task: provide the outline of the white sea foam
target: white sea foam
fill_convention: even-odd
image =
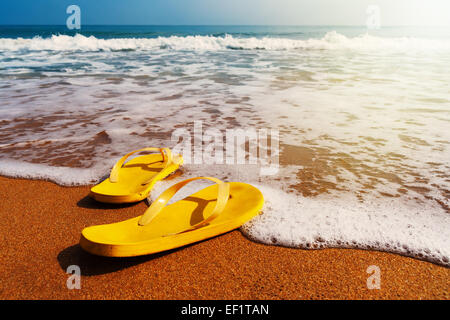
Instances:
[[[36,163],[31,163],[14,160],[6,160],[0,159],[0,175],[8,177],[38,180],[44,180],[51,181],[63,186],[76,186],[93,184],[100,181],[108,172],[109,166],[104,166],[98,165],[92,168],[76,168],[52,166]]]
[[[127,50],[156,50],[160,49],[183,50],[217,50],[238,49],[253,50],[251,49],[280,50],[307,49],[338,50],[345,49],[369,51],[378,50],[388,50],[404,52],[417,51],[441,51],[448,52],[450,48],[450,42],[443,40],[411,38],[406,37],[400,38],[382,38],[366,34],[350,38],[331,30],[321,39],[310,39],[304,40],[298,39],[276,38],[267,37],[261,38],[241,38],[228,35],[223,37],[207,36],[190,36],[182,37],[176,36],[152,38],[127,38],[99,39],[92,36],[87,37],[80,34],[74,36],[62,35],[54,35],[48,38],[37,37],[30,39],[19,38],[15,39],[5,38],[0,39],[0,50],[9,51],[21,51],[26,50],[39,51],[43,50],[60,51],[104,51]]]
[[[308,249],[338,247],[373,249],[392,252],[423,259],[444,265],[450,266],[450,216],[437,205],[420,205],[399,199],[379,198],[361,202],[349,195],[341,195],[340,197],[320,196],[313,199],[287,193],[275,188],[261,185],[259,187],[264,194],[266,201],[263,214],[243,226],[242,231],[252,239],[267,244],[271,244]]]

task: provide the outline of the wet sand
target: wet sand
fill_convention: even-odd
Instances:
[[[161,254],[125,259],[95,257],[82,251],[78,244],[81,229],[90,225],[115,222],[141,214],[146,209],[146,203],[118,207],[99,204],[87,198],[89,187],[64,188],[50,182],[13,179],[0,177],[0,234],[2,242],[0,272],[0,298],[5,299],[450,299],[450,269],[430,263],[389,253],[348,249],[303,250],[272,246],[252,242],[236,231],[193,245]],[[67,266],[80,265],[82,276],[80,290],[70,290],[66,288]],[[369,290],[366,285],[367,276],[366,270],[369,265],[378,265],[381,270],[381,290]]]

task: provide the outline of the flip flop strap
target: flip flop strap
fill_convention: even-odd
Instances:
[[[119,179],[119,171],[122,167],[127,159],[132,155],[139,152],[148,151],[158,151],[162,154],[163,160],[165,163],[164,170],[172,161],[172,154],[169,148],[159,148],[147,147],[149,148],[144,148],[133,151],[127,154],[120,159],[113,167],[110,174],[109,181],[112,183],[117,183]]]
[[[217,217],[224,209],[228,200],[230,185],[216,178],[210,177],[195,177],[180,182],[165,190],[151,205],[145,212],[139,221],[139,225],[144,226],[150,223],[163,209],[171,198],[182,188],[189,183],[195,180],[206,179],[215,182],[218,186],[218,194],[215,206],[211,213],[208,217],[187,229],[175,234],[177,234],[197,229],[207,224]]]
[[[177,165],[181,165],[183,161],[181,156],[179,155],[173,155],[170,149],[168,148],[162,148],[161,150],[166,153],[167,159],[163,168],[154,176],[141,184],[144,186],[150,183],[155,180],[156,181],[162,180],[163,178],[167,176],[167,172],[165,172],[165,168],[166,169],[173,163]],[[151,188],[151,185],[149,185],[148,188]],[[163,160],[164,158],[164,153],[163,155]],[[146,190],[149,191],[151,190]]]

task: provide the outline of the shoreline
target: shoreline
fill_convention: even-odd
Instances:
[[[156,255],[122,259],[97,257],[84,252],[78,245],[81,229],[87,226],[121,221],[141,214],[146,208],[144,201],[138,204],[118,206],[99,204],[87,197],[89,187],[63,187],[47,181],[8,178],[0,176],[0,191],[3,197],[0,203],[3,262],[0,267],[0,299],[7,299],[450,299],[450,269],[432,263],[390,253],[356,249],[331,249],[307,250],[265,245],[249,240],[238,230],[192,245]],[[81,290],[70,290],[66,288],[67,267],[75,264],[81,267]],[[370,265],[378,265],[381,271],[381,290],[369,290],[365,283],[370,274],[365,271]]]

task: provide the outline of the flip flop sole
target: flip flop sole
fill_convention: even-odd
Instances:
[[[111,257],[127,257],[151,254],[184,246],[217,236],[235,229],[259,214],[264,204],[264,197],[258,189],[248,184],[237,182],[230,182],[230,197],[222,213],[208,225],[191,231],[176,233],[188,228],[208,216],[215,206],[217,194],[217,185],[213,185],[201,190],[194,194],[165,207],[161,213],[149,224],[141,227],[138,223],[140,216],[135,218],[112,224],[94,226],[86,228],[81,233],[80,246],[86,251],[96,255]]]

